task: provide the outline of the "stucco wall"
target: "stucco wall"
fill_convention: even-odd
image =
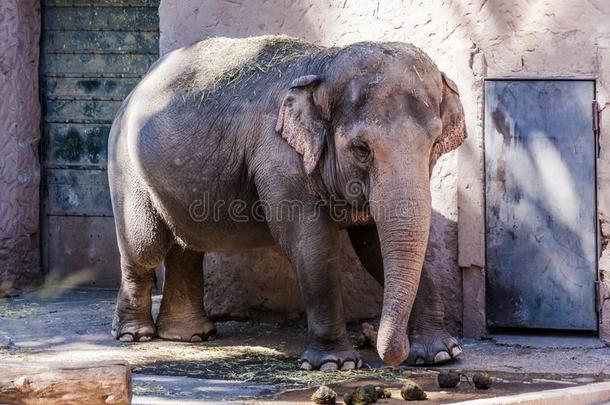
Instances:
[[[0,296],[7,294],[15,294],[36,284],[40,275],[39,250],[39,192],[40,170],[38,156],[38,144],[40,137],[40,110],[38,90],[38,69],[40,26],[40,2],[36,0],[1,0],[0,5]]]
[[[433,185],[434,222],[427,262],[434,270],[443,288],[451,330],[459,330],[463,319],[465,335],[478,336],[485,334],[485,289],[483,150],[483,83],[485,77],[592,77],[597,79],[597,96],[602,109],[610,103],[610,3],[605,0],[542,0],[534,2],[525,0],[413,1],[390,0],[378,1],[326,0],[228,0],[224,1],[192,0],[162,0],[160,8],[161,53],[203,38],[220,35],[240,37],[270,33],[282,33],[300,37],[326,45],[340,45],[362,40],[387,40],[411,42],[420,47],[458,84],[467,119],[469,138],[457,153],[444,157],[435,170]],[[599,214],[603,224],[600,267],[601,281],[610,282],[610,251],[606,249],[610,228],[606,219],[610,216],[610,108],[602,112],[601,154],[598,164]],[[207,271],[217,278],[213,285],[223,282],[220,270],[233,274],[241,272],[237,287],[226,285],[232,291],[238,291],[244,285],[257,285],[257,278],[272,261],[277,272],[273,283],[290,279],[289,286],[294,284],[283,262],[271,254],[261,254],[258,261],[259,270],[251,270],[244,258],[207,263]],[[298,308],[293,294],[287,299],[263,288],[264,292],[234,306],[235,313],[244,312],[248,304],[258,308],[278,308],[289,301],[292,309]],[[602,297],[607,309],[600,319],[602,334],[610,334],[610,299]],[[214,311],[223,311],[223,299],[208,293],[206,303]],[[360,270],[348,265],[345,272],[355,279],[360,280]],[[343,296],[349,296],[352,286],[347,284]],[[373,308],[369,303],[357,307]],[[361,310],[351,309],[354,316]]]

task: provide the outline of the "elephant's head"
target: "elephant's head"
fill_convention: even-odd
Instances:
[[[444,75],[422,51],[410,45],[398,43],[384,44],[362,43],[349,46],[337,52],[317,71],[294,80],[282,104],[276,129],[302,157],[305,171],[309,175],[320,178],[331,196],[336,200],[349,202],[353,207],[366,207],[377,226],[383,256],[385,285],[382,316],[378,334],[377,351],[386,364],[395,365],[406,359],[409,349],[405,331],[417,290],[428,238],[431,217],[430,172],[439,156],[459,146],[466,137],[464,115],[455,84]]]

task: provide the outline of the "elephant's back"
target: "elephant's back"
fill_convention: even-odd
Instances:
[[[203,102],[212,100],[234,90],[239,90],[263,79],[273,77],[277,83],[290,80],[290,72],[302,64],[304,58],[315,57],[323,48],[296,38],[284,36],[260,36],[247,38],[232,38],[216,37],[205,40],[171,51],[154,63],[134,91],[135,100],[168,101],[161,93],[170,94],[176,99],[189,100],[196,96],[204,96]]]
[[[218,110],[252,111],[255,105],[258,113],[275,112],[279,91],[285,91],[287,84],[303,69],[304,59],[312,59],[323,49],[301,40],[284,36],[263,36],[247,38],[211,38],[171,51],[156,62],[133,91],[123,107],[130,122],[131,132],[136,134],[144,126],[169,126],[167,130],[182,134],[180,126],[192,126],[195,121],[200,129],[206,126],[206,116],[218,114]]]
[[[128,166],[152,189],[161,181],[166,182],[170,179],[180,183],[196,174],[200,177],[221,177],[225,179],[239,179],[247,169],[248,159],[246,153],[262,134],[269,132],[274,126],[279,105],[291,80],[310,71],[309,61],[314,61],[322,48],[299,40],[283,36],[267,36],[240,39],[212,38],[170,52],[156,62],[126,100],[116,118],[110,141],[116,145],[117,166]]]
[[[155,63],[130,95],[122,107],[127,135],[130,155],[135,158],[142,158],[151,152],[146,145],[155,145],[154,150],[177,150],[185,148],[191,151],[197,143],[216,145],[222,136],[222,142],[228,142],[227,136],[249,136],[240,126],[256,128],[255,119],[276,114],[283,93],[294,77],[301,74],[305,65],[304,59],[313,59],[322,48],[297,39],[284,36],[264,36],[247,38],[212,38],[169,52]],[[200,150],[209,149],[204,144]],[[233,139],[237,144],[242,139]],[[151,160],[156,161],[157,155]]]
[[[186,97],[191,92],[204,92],[209,98],[218,92],[225,93],[232,90],[237,90],[264,78],[273,76],[276,81],[282,82],[282,69],[286,80],[290,75],[290,71],[302,62],[303,58],[314,56],[323,48],[296,38],[285,36],[274,36],[270,35],[246,38],[231,38],[217,37],[201,41],[172,52],[178,55],[184,54],[189,59],[190,69],[175,84],[175,88],[179,88]]]

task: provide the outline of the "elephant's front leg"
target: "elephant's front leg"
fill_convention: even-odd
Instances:
[[[411,346],[407,362],[412,365],[427,364],[437,364],[446,362],[456,358],[461,354],[462,350],[457,340],[447,332],[444,323],[444,308],[440,292],[436,286],[430,270],[427,266],[424,266],[417,294],[409,322],[408,333]]]
[[[341,295],[340,272],[340,256],[339,235],[335,224],[328,224],[323,219],[319,225],[313,224],[297,224],[299,230],[293,235],[298,238],[292,242],[292,247],[289,254],[296,271],[302,299],[306,310],[308,323],[308,347],[302,354],[300,360],[302,368],[308,370],[317,369],[332,371],[337,369],[346,370],[358,368],[361,364],[360,356],[348,339],[346,330],[343,305]]]
[[[302,300],[306,310],[308,325],[308,345],[300,358],[301,369],[309,370],[319,369],[326,371],[355,369],[361,365],[359,353],[352,345],[347,337],[340,285],[340,255],[341,251],[338,226],[324,213],[314,213],[312,206],[290,222],[279,219],[271,219],[269,225],[275,238],[295,269]],[[288,213],[284,212],[278,216],[285,218]]]

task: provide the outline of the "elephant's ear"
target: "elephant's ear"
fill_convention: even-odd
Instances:
[[[314,171],[322,154],[327,138],[328,130],[327,123],[323,116],[324,109],[320,104],[320,95],[316,93],[321,82],[321,78],[316,75],[308,75],[297,78],[293,81],[281,105],[275,130],[302,156],[305,170],[308,176]]]
[[[433,151],[433,161],[436,161],[441,155],[450,151],[458,147],[467,137],[463,107],[460,100],[457,85],[443,73],[441,73],[443,85],[442,95],[442,99],[440,107],[440,113],[443,127],[441,135],[435,143]]]

